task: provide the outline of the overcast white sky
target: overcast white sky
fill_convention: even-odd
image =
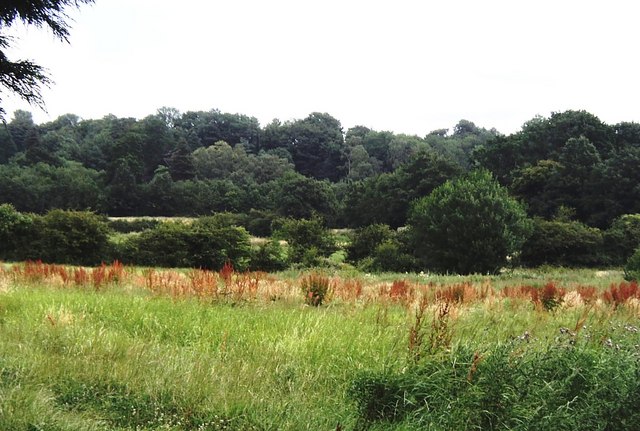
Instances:
[[[19,37],[9,57],[31,59],[48,68],[55,84],[44,92],[48,114],[4,94],[4,103],[9,119],[14,109],[31,110],[38,124],[70,112],[87,119],[108,115],[143,118],[165,105],[182,111],[218,109],[257,117],[263,126],[275,117],[284,120],[302,118],[315,111],[327,112],[340,120],[345,130],[355,125],[423,136],[433,129],[453,127],[462,118],[511,134],[536,115],[548,116],[554,110],[585,109],[611,124],[623,121],[640,121],[639,2],[632,0],[585,1],[563,0],[393,0],[313,0],[99,0],[74,12],[70,44],[59,42],[47,31],[13,29]]]

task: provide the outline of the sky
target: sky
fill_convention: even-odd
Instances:
[[[583,1],[565,0],[367,0],[99,0],[69,12],[71,28],[70,44],[59,41],[48,30],[11,26],[9,33],[15,37],[13,48],[6,51],[10,59],[30,59],[47,68],[55,84],[43,91],[47,113],[3,92],[3,105],[9,116],[16,109],[30,110],[38,124],[70,112],[86,119],[108,116],[144,118],[163,106],[176,108],[182,112],[212,109],[255,116],[263,126],[275,118],[285,121],[302,118],[313,112],[326,112],[340,120],[345,131],[355,125],[422,136],[433,130],[453,127],[461,118],[506,134],[518,131],[529,119],[571,109],[585,109],[610,125],[623,121],[640,121],[640,57],[638,53],[640,3],[633,0]]]

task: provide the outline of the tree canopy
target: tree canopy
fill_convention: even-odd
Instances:
[[[629,122],[609,126],[585,111],[569,111],[531,120],[518,132],[505,136],[462,119],[451,129],[437,129],[423,137],[376,130],[362,126],[351,127],[343,135],[341,123],[329,114],[318,113],[285,122],[275,120],[261,127],[255,117],[216,110],[180,112],[166,106],[143,119],[108,117],[84,120],[70,113],[43,124],[35,124],[29,111],[16,111],[5,127],[0,127],[0,203],[12,203],[18,211],[42,213],[55,208],[74,210],[88,209],[111,215],[197,216],[226,211],[300,217],[318,216],[334,227],[362,227],[379,222],[397,228],[405,225],[411,202],[429,195],[435,188],[479,166],[488,170],[512,195],[526,204],[528,215],[552,220],[560,213],[571,215],[571,219],[602,230],[623,214],[640,213],[640,125]]]

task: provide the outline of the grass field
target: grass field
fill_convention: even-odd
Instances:
[[[633,412],[640,403],[639,344],[640,291],[636,284],[624,283],[619,271],[559,270],[518,271],[494,277],[453,277],[393,274],[374,276],[351,273],[323,275],[291,272],[276,275],[184,270],[178,271],[125,268],[117,264],[95,268],[75,268],[32,263],[3,266],[0,272],[0,430],[168,430],[532,429],[567,429],[579,419],[583,429],[640,429],[640,416]],[[308,292],[301,291],[304,279],[328,288],[321,307],[305,305]]]

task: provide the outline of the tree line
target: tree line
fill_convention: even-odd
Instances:
[[[436,130],[423,137],[406,135],[357,126],[344,131],[339,121],[327,113],[312,113],[306,118],[284,122],[274,120],[262,128],[256,118],[214,110],[182,113],[169,107],[140,120],[112,116],[85,121],[70,113],[47,123],[35,125],[29,112],[17,111],[0,131],[0,203],[11,203],[20,211],[42,213],[54,208],[94,211],[114,216],[199,216],[223,211],[247,214],[251,211],[298,218],[320,215],[332,226],[360,227],[379,222],[394,227],[404,226],[411,202],[430,193],[436,186],[476,168],[487,168],[511,194],[526,204],[529,215],[549,220],[561,216],[603,229],[622,214],[640,212],[640,124],[630,123],[607,125],[586,111],[568,111],[530,120],[516,133],[507,136],[462,120],[451,129]]]

